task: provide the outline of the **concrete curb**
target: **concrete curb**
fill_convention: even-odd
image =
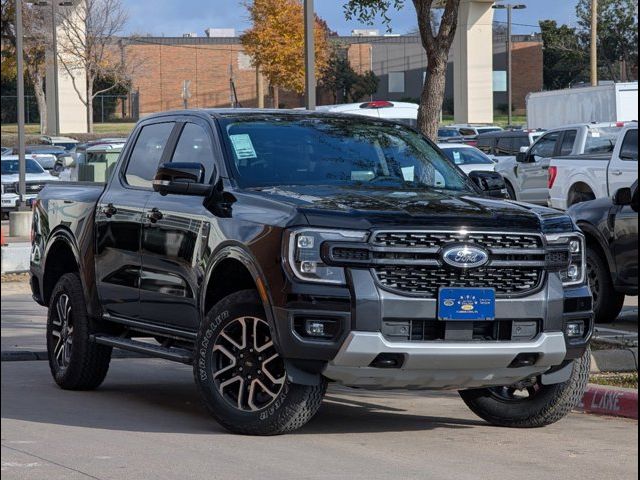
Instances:
[[[581,401],[576,409],[583,412],[600,415],[621,417],[638,419],[638,394],[637,390],[624,388],[611,387],[589,384]]]
[[[48,361],[48,356],[46,351],[35,351],[19,350],[17,351],[2,351],[0,354],[0,362],[21,361]],[[112,358],[120,359],[133,358],[156,358],[139,353],[116,349],[113,349]]]
[[[606,350],[592,350],[591,355],[591,365],[590,369],[591,373],[612,372],[626,372],[638,370],[638,347],[626,348]]]
[[[1,273],[16,273],[28,271],[30,265],[31,243],[21,242],[19,243],[12,243],[1,247]]]

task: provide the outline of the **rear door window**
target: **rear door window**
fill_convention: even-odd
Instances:
[[[513,137],[499,137],[496,148],[496,154],[503,156],[513,155]]]
[[[493,154],[493,149],[494,137],[479,137],[477,143],[476,147],[483,152],[487,154]]]
[[[147,125],[141,128],[141,130],[129,159],[125,173],[125,179],[127,184],[134,187],[143,188],[151,188],[153,179],[156,173],[166,145],[174,126],[174,121]]]
[[[577,134],[577,130],[566,130],[564,134],[560,150],[560,155],[570,155],[573,151],[574,146]]]

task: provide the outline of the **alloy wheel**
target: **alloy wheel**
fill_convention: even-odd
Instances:
[[[254,317],[242,317],[233,320],[226,325],[218,335],[213,346],[213,378],[219,393],[228,403],[239,410],[253,412],[264,409],[277,399],[285,384],[286,374],[283,360],[275,349],[269,326],[264,320]]]
[[[55,344],[53,351],[56,364],[61,368],[67,368],[70,362],[73,343],[73,333],[74,329],[71,303],[68,295],[64,293],[58,297],[56,304],[56,311],[52,320],[52,325],[51,334],[54,338]]]
[[[592,294],[594,307],[597,305],[600,297],[600,282],[598,277],[598,273],[596,269],[590,262],[587,262],[587,278],[590,289]]]

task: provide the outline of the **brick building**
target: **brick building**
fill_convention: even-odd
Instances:
[[[188,101],[189,107],[229,107],[236,101],[245,108],[258,106],[256,72],[237,37],[191,37],[145,37],[130,39],[126,44],[124,53],[140,65],[132,80],[133,90],[138,91],[139,112],[141,116],[157,111],[183,108],[182,90],[184,81],[189,81],[191,97]],[[380,79],[379,89],[373,98],[395,100],[419,98],[426,73],[427,59],[418,36],[378,36],[374,37],[338,37],[334,39],[344,50],[353,68],[361,73],[372,69]],[[514,108],[523,109],[526,93],[542,90],[542,45],[540,39],[514,37],[513,50],[513,66]],[[504,39],[494,38],[494,70],[504,70],[506,63],[506,48]],[[280,104],[292,108],[304,105],[302,96],[289,92],[280,92]],[[451,102],[453,89],[453,64],[456,60],[451,57],[448,71],[445,106]],[[494,106],[506,105],[506,93],[494,92]],[[318,104],[331,103],[331,95],[320,90]],[[271,104],[265,87],[265,106]]]

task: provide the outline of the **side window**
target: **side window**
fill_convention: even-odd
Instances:
[[[542,158],[549,158],[553,156],[555,150],[556,144],[560,136],[560,132],[552,132],[554,133],[549,133],[540,138],[532,148],[530,153],[535,157],[536,161]]]
[[[182,131],[171,160],[173,162],[193,162],[202,164],[205,169],[205,183],[210,182],[214,167],[214,157],[210,138],[206,131],[199,125],[192,123],[186,123]]]
[[[486,138],[478,138],[477,144],[476,147],[486,154],[492,154],[493,137],[488,137]]]
[[[524,147],[530,147],[530,144],[528,136],[519,136],[514,138],[514,147],[513,154],[517,154],[519,153],[521,148]]]
[[[560,155],[570,155],[573,151],[574,146],[577,134],[577,130],[565,130],[561,146]]]
[[[476,134],[475,130],[467,128],[459,128],[459,131],[460,135],[465,136],[475,136]]]
[[[151,188],[153,179],[155,175],[165,147],[174,126],[174,122],[166,122],[164,123],[152,124],[143,127],[137,139],[129,160],[125,174],[125,180],[128,185],[136,187]]]
[[[628,131],[625,135],[620,151],[619,156],[621,160],[638,162],[638,130],[634,129]]]
[[[512,155],[513,149],[513,139],[510,137],[499,137],[496,148],[496,154],[500,156]]]

